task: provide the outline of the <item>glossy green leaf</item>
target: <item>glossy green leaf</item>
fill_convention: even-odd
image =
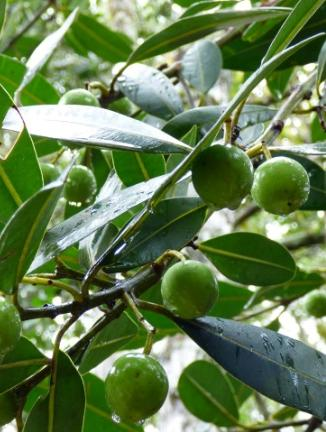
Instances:
[[[320,165],[309,159],[292,152],[278,151],[277,154],[286,156],[290,157],[295,160],[302,164],[308,173],[310,182],[310,192],[307,200],[300,209],[313,211],[320,210],[326,210],[326,173]],[[307,150],[310,151],[309,147],[313,147],[315,145],[309,145]],[[286,147],[281,147],[282,149],[286,149]],[[307,147],[303,145],[302,147]]]
[[[188,132],[190,128],[194,126],[209,128],[213,125],[217,118],[222,114],[226,107],[224,104],[220,106],[209,106],[194,108],[179,114],[167,122],[163,129],[167,133],[175,137],[180,138]],[[239,120],[239,125],[241,128],[245,128],[255,124],[262,123],[270,120],[274,117],[276,110],[268,107],[257,105],[248,105],[250,104],[244,106],[242,113]]]
[[[262,7],[255,9],[251,9],[244,11],[223,10],[216,13],[191,16],[186,18],[182,18],[163,30],[146,39],[130,56],[128,63],[134,63],[175,49],[181,46],[197,40],[218,30],[232,26],[239,26],[247,24],[253,21],[257,21],[269,19],[279,16],[279,17],[286,16],[290,10],[283,8],[275,8],[271,7],[267,8]]]
[[[241,35],[234,37],[222,46],[223,60],[224,68],[228,69],[246,71],[254,71],[260,66],[262,57],[265,55],[274,38],[278,28],[276,28],[267,33],[265,36],[254,42],[243,41]],[[277,68],[283,69],[298,65],[303,65],[317,61],[318,54],[322,46],[324,38],[317,38],[316,40],[312,40],[311,44],[302,46],[297,50],[296,55],[284,60]],[[319,33],[325,31],[326,7],[325,5],[309,21],[295,38],[294,42],[298,43]],[[239,61],[239,59],[245,59],[245,61]]]
[[[276,71],[268,77],[267,82],[268,87],[272,94],[275,99],[277,100],[282,98],[286,89],[290,79],[293,73],[293,68],[289,68],[281,71]]]
[[[276,54],[280,52],[290,44],[295,37],[309,20],[325,2],[325,0],[314,0],[313,4],[311,0],[298,0],[297,4],[284,22],[274,39],[269,47],[265,56],[262,61],[265,62],[271,58]]]
[[[126,97],[143,110],[148,113],[161,118],[168,119],[179,113],[183,110],[181,99],[175,88],[164,73],[154,68],[143,64],[136,64],[130,65],[118,79],[118,86],[120,90]]]
[[[144,202],[152,196],[157,187],[161,185],[166,178],[166,175],[161,177],[152,179],[149,181],[135,185],[98,202],[50,229],[46,234],[36,257],[29,271],[33,271],[76,243],[90,235],[127,211],[135,206]]]
[[[0,5],[0,36],[2,31],[2,30],[5,19],[6,5],[6,0],[1,0]]]
[[[197,14],[201,12],[216,8],[219,8],[230,7],[236,4],[238,0],[218,0],[216,1],[205,1],[191,2],[188,9],[180,16],[180,18],[184,18],[193,15]]]
[[[319,86],[326,78],[326,41],[325,41],[319,54],[318,61],[318,69],[317,82],[317,86]]]
[[[318,116],[319,115],[315,115],[314,114],[313,119],[310,123],[310,130],[311,138],[311,142],[317,142],[321,141],[325,139],[325,132],[321,125],[321,122]]]
[[[245,305],[253,293],[244,287],[235,285],[224,281],[219,281],[219,295],[218,300],[209,313],[210,316],[217,316],[227,318],[231,318],[241,313]]]
[[[219,368],[212,363],[203,360],[199,360],[192,363],[183,370],[178,383],[178,391],[180,398],[188,410],[195,416],[204,421],[215,424],[217,426],[232,426],[237,424],[239,414],[238,413],[237,405],[232,387],[225,375],[221,372]]]
[[[0,236],[0,285],[3,292],[10,293],[18,285],[30,266],[35,256],[58,200],[62,192],[65,176],[62,176],[60,179],[46,186],[35,194],[22,204],[9,220],[5,226]]]
[[[237,378],[264,395],[283,404],[312,414],[321,419],[325,419],[326,415],[325,408],[326,386],[325,375],[326,356],[320,352],[296,340],[267,329],[224,319],[206,317],[197,320],[187,321],[175,319],[179,326],[206,352],[225,369]]]
[[[10,153],[6,160],[0,161],[0,200],[2,204],[0,210],[0,229],[2,229],[6,223],[19,206],[40,189],[43,185],[43,181],[33,142],[26,129],[24,129],[18,136],[14,144],[14,148]]]
[[[206,93],[216,82],[221,72],[223,60],[221,52],[218,46],[212,42],[207,40],[202,40],[191,46],[185,54],[181,63],[181,72],[183,77],[194,87],[202,93]]]
[[[86,411],[83,432],[142,432],[143,430],[142,426],[134,424],[127,424],[122,422],[118,423],[113,421],[110,411],[105,399],[105,386],[103,381],[95,375],[87,374],[84,378],[86,393]]]
[[[0,365],[0,394],[15,387],[47,364],[48,360],[28,339],[21,337],[15,348],[4,357]]]
[[[184,153],[189,151],[189,147],[179,141],[156,128],[134,119],[102,108],[76,105],[44,105],[36,106],[21,107],[20,111],[23,116],[30,134],[36,136],[60,140],[91,148],[114,149],[155,153]],[[19,131],[21,127],[21,121],[15,109],[10,109],[3,123],[3,128],[15,131]]]
[[[72,432],[79,432],[83,431],[84,413],[86,405],[84,384],[80,375],[69,357],[61,351],[58,356],[56,381],[53,384],[53,400],[48,395],[45,399],[41,397],[35,404],[26,421],[23,432],[61,432],[65,430]],[[48,412],[51,412],[51,417]]]
[[[296,270],[296,265],[291,255],[282,245],[263,236],[258,234],[242,232],[227,234],[204,242],[199,245],[199,249],[210,259],[220,272],[230,279],[241,283],[261,286],[283,283],[290,280],[294,277]]]
[[[120,32],[113,31],[92,17],[79,12],[78,16],[72,25],[69,34],[73,36],[83,48],[94,53],[105,60],[114,63],[127,60],[127,59],[131,52],[132,48],[132,42],[127,36]]]
[[[255,393],[254,392],[253,389],[249,387],[245,384],[239,380],[237,379],[232,375],[224,371],[224,373],[226,373],[228,379],[233,389],[234,394],[238,407],[240,408],[243,403],[251,396]]]
[[[151,154],[136,152],[114,151],[112,155],[115,170],[120,179],[125,186],[131,186],[140,182],[149,180],[151,178],[165,174],[165,160],[163,155]]]
[[[77,14],[78,10],[79,9],[75,9],[68,17],[59,29],[49,35],[41,42],[33,52],[29,58],[26,63],[27,70],[20,85],[16,91],[15,98],[21,95],[20,94],[24,88],[34,77],[38,71],[40,71],[60,43],[64,36],[67,31],[72,24]]]
[[[86,373],[104,361],[115,352],[120,349],[136,336],[138,329],[137,325],[129,318],[127,314],[122,314],[119,318],[110,323],[101,331],[96,335],[87,348],[82,358],[79,369],[80,373]]]
[[[197,233],[201,227],[204,221],[207,207],[199,198],[187,198],[174,198],[161,201],[155,208],[155,212],[149,216],[142,226],[129,243],[124,247],[120,253],[107,257],[106,262],[110,271],[115,270],[119,270],[136,267],[152,261],[158,257],[165,251],[169,249],[174,249],[178,250],[187,244]]]
[[[3,121],[8,111],[12,104],[12,100],[7,90],[3,87],[1,83],[0,84],[0,125],[3,124]]]
[[[270,286],[262,288],[255,292],[250,302],[251,305],[259,303],[264,300],[278,301],[287,300],[292,300],[302,296],[313,290],[321,287],[325,283],[325,279],[317,273],[307,273],[298,270],[294,278],[290,281],[285,284],[281,285]]]

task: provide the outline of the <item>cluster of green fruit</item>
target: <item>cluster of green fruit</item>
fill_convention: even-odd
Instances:
[[[3,298],[0,298],[0,326],[1,330],[0,335],[0,357],[2,361],[6,354],[7,354],[14,349],[20,339],[22,326],[20,316],[15,306]],[[16,415],[18,405],[16,395],[10,391],[5,393],[0,394],[0,427],[8,423],[14,419]]]
[[[163,368],[153,357],[143,354],[128,354],[116,359],[106,379],[106,395],[108,404],[115,416],[124,422],[139,422],[155,414],[162,406],[166,398],[168,390],[168,379]],[[162,280],[161,291],[164,305],[176,316],[186,319],[192,319],[205,315],[216,302],[218,295],[218,282],[212,270],[205,264],[191,260],[187,260],[172,265],[165,273]]]
[[[228,208],[233,209],[237,208],[245,196],[251,192],[253,199],[259,207],[270,213],[278,215],[286,215],[300,208],[307,201],[310,190],[309,176],[302,165],[289,157],[279,156],[267,160],[258,167],[254,173],[252,162],[244,151],[235,146],[214,145],[200,153],[194,162],[192,169],[192,178],[195,189],[201,198],[216,209]]]

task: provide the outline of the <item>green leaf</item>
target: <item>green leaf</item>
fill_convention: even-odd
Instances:
[[[0,394],[15,387],[47,364],[48,360],[28,339],[21,337],[15,348],[4,357],[0,365]]]
[[[282,98],[286,89],[293,72],[293,68],[289,68],[281,71],[276,71],[274,72],[268,77],[267,82],[268,87],[272,94],[275,99],[277,100]]]
[[[325,132],[321,125],[320,119],[319,118],[317,114],[313,116],[313,120],[310,123],[310,127],[311,141],[315,143],[321,141],[325,139]]]
[[[175,88],[167,77],[160,71],[152,67],[141,64],[133,64],[126,69],[121,77],[118,78],[118,86],[120,90],[126,97],[143,110],[148,113],[161,118],[168,119],[179,113],[183,110],[181,99]]]
[[[315,0],[312,4],[311,0],[298,0],[297,4],[284,22],[274,39],[269,47],[265,56],[261,62],[265,62],[271,58],[276,54],[280,52],[286,48],[309,20],[325,2],[325,0]]]
[[[301,156],[295,153],[283,151],[278,151],[277,154],[289,157],[301,163],[308,173],[310,182],[310,192],[307,200],[300,209],[303,210],[308,210],[312,211],[321,210],[326,210],[326,173],[321,166],[309,159]],[[309,145],[306,147],[312,147],[315,145]],[[286,147],[279,147],[282,148],[286,149]]]
[[[17,138],[13,148],[6,160],[0,161],[0,200],[2,204],[0,210],[0,231],[5,224],[20,205],[40,189],[43,185],[43,181],[33,142],[26,129],[23,129]]]
[[[153,153],[189,153],[189,147],[174,138],[154,127],[134,119],[102,108],[76,105],[43,105],[37,106],[20,107],[20,110],[30,134],[35,136],[56,139],[92,148],[129,150]],[[15,109],[10,109],[3,123],[3,128],[19,132],[21,128],[21,121]]]
[[[200,1],[193,3],[192,1],[189,6],[190,6],[180,17],[180,18],[184,18],[193,15],[200,13],[200,12],[215,8],[221,7],[222,8],[226,7],[230,7],[236,4],[238,0],[219,0],[215,1]]]
[[[245,384],[230,374],[224,371],[233,389],[233,392],[235,396],[235,398],[239,408],[240,408],[243,403],[250,397],[253,395],[254,391],[249,387]]]
[[[33,52],[27,61],[26,64],[27,69],[23,79],[20,85],[16,91],[15,98],[19,97],[21,92],[26,86],[34,77],[38,71],[42,68],[58,46],[74,20],[79,9],[75,9],[68,17],[59,29],[47,36],[37,47]]]
[[[317,88],[326,78],[326,41],[325,41],[319,54],[318,61],[318,65],[317,84]]]
[[[61,432],[66,430],[70,432],[80,432],[83,430],[84,414],[86,404],[83,380],[69,357],[61,351],[58,356],[57,371],[56,379],[54,383],[54,394],[53,401],[49,401],[49,396],[39,399],[34,406],[28,417],[24,427],[23,432]],[[50,421],[49,411],[52,411],[53,417]]]
[[[111,271],[114,269],[114,271],[136,267],[152,261],[158,257],[165,251],[169,249],[179,249],[186,245],[197,233],[201,227],[204,221],[206,212],[206,205],[198,198],[188,198],[182,197],[163,200],[155,207],[155,212],[149,216],[142,226],[129,243],[124,247],[120,253],[107,257],[105,263]]]
[[[115,352],[120,349],[134,338],[138,331],[138,326],[129,318],[127,314],[122,314],[119,318],[108,324],[103,330],[99,332],[89,345],[83,356],[79,369],[79,372],[83,374],[89,371],[104,361]]]
[[[11,293],[14,288],[18,285],[27,271],[35,256],[44,235],[45,231],[61,193],[65,178],[64,174],[60,179],[46,186],[35,194],[21,205],[9,220],[3,230],[0,236],[0,280],[1,290],[6,293]]]
[[[0,84],[0,125],[2,124],[6,114],[11,106],[13,101],[6,89],[3,87],[1,83]],[[7,153],[6,149],[5,151],[5,155]]]
[[[178,391],[180,398],[188,410],[195,416],[204,421],[215,424],[217,426],[232,426],[237,424],[239,415],[235,398],[232,387],[226,377],[217,366],[209,362],[203,360],[199,360],[192,363],[183,370],[178,383]]]
[[[225,104],[220,106],[209,106],[194,108],[177,115],[167,122],[163,129],[167,133],[175,137],[179,138],[186,134],[194,125],[201,127],[210,128],[226,108]],[[276,113],[276,109],[258,105],[248,105],[250,104],[244,106],[244,107],[239,120],[239,125],[242,129],[256,124],[266,122],[272,119]]]
[[[221,52],[218,46],[212,42],[207,40],[199,41],[190,47],[183,57],[181,65],[182,69],[181,70],[182,76],[194,87],[201,92],[205,93],[214,86],[221,72],[223,60]]]
[[[168,27],[145,40],[131,55],[128,61],[129,64],[133,63],[162,54],[175,49],[181,46],[197,40],[218,30],[232,26],[240,26],[256,21],[264,20],[279,16],[279,17],[286,16],[290,10],[283,8],[275,8],[271,7],[267,8],[261,7],[262,8],[252,9],[245,11],[239,11],[227,10],[216,13],[206,14],[184,18],[177,21]]]
[[[199,249],[210,259],[220,272],[230,279],[245,284],[251,284],[259,286],[263,286],[283,283],[293,278],[296,271],[296,265],[290,253],[280,244],[261,235],[243,232],[228,234],[203,242],[199,245]]]
[[[245,288],[246,287],[239,286],[222,281],[219,281],[219,296],[218,300],[209,313],[210,316],[217,316],[227,318],[231,318],[241,313],[245,305],[248,301],[251,296],[252,296],[252,292]]]
[[[112,63],[126,61],[132,50],[132,42],[127,36],[122,33],[110,30],[109,28],[102,24],[92,17],[81,13],[78,16],[72,25],[69,34],[71,36],[85,49],[94,53],[100,57]]]
[[[1,0],[0,5],[0,36],[2,31],[2,30],[5,19],[6,5],[6,0]]]
[[[189,321],[175,319],[178,325],[206,352],[225,369],[237,378],[256,390],[268,397],[283,404],[312,414],[318,418],[325,419],[325,403],[326,391],[325,374],[326,356],[320,352],[298,341],[270,330],[229,320],[205,317],[197,320]]]
[[[86,411],[83,432],[142,432],[143,428],[139,425],[114,422],[108,406],[105,400],[105,386],[103,381],[96,376],[91,374],[84,375],[84,377],[86,392]]]
[[[116,172],[122,182],[126,186],[131,186],[140,182],[149,180],[151,178],[165,174],[165,160],[163,155],[141,153],[138,152],[114,151],[112,154],[114,166]]]
[[[256,292],[254,294],[250,302],[251,305],[259,303],[264,300],[280,301],[285,300],[290,300],[295,299],[304,295],[311,291],[320,287],[325,283],[325,279],[324,279],[317,273],[307,273],[298,270],[294,278],[290,281],[282,285],[278,285],[261,288]]]
[[[124,190],[98,202],[50,229],[46,234],[36,257],[29,271],[33,271],[76,243],[92,234],[92,233],[106,225],[111,221],[122,215],[130,209],[142,203],[151,197],[156,188],[160,186],[166,178],[166,175],[161,177],[152,179],[147,182],[141,183],[125,189]]]

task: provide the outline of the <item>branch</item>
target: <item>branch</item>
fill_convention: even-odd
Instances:
[[[326,239],[326,238],[324,234],[310,234],[305,236],[301,236],[291,240],[289,240],[283,243],[289,250],[294,250],[303,247],[311,246],[324,243]]]
[[[259,427],[249,427],[245,428],[249,431],[260,432],[268,430],[278,430],[287,427],[291,427],[306,425],[312,420],[309,419],[305,419],[307,420],[290,421],[281,423],[275,422],[277,423],[271,423],[267,425]]]

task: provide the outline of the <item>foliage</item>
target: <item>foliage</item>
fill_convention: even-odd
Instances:
[[[325,0],[301,0],[251,1],[251,7],[236,0],[131,2],[68,0],[0,1],[0,111],[1,133],[0,162],[0,288],[7,308],[0,308],[0,339],[1,351],[0,378],[1,424],[16,420],[17,431],[36,432],[143,431],[147,424],[160,424],[160,416],[137,422],[156,413],[165,399],[168,386],[163,368],[149,353],[156,353],[156,341],[169,348],[169,335],[197,343],[196,361],[186,365],[180,373],[177,389],[194,431],[201,420],[217,427],[256,431],[303,425],[313,432],[326,418],[325,356],[317,349],[323,347],[321,338],[307,341],[303,322],[324,336],[325,296],[322,287],[325,282],[326,139]],[[143,358],[161,372],[161,380],[148,387],[150,372],[141,382],[143,391],[136,383],[143,370],[133,360]],[[95,367],[118,355],[119,379],[104,381]],[[278,160],[287,161],[266,180],[266,168]],[[124,358],[130,359],[131,379],[124,369]],[[298,193],[298,172],[305,180]],[[288,323],[297,322],[298,333]],[[143,349],[144,354],[134,354],[133,349]],[[122,416],[118,422],[111,410]],[[132,353],[120,357],[122,349]],[[115,365],[108,376],[114,377]]]

